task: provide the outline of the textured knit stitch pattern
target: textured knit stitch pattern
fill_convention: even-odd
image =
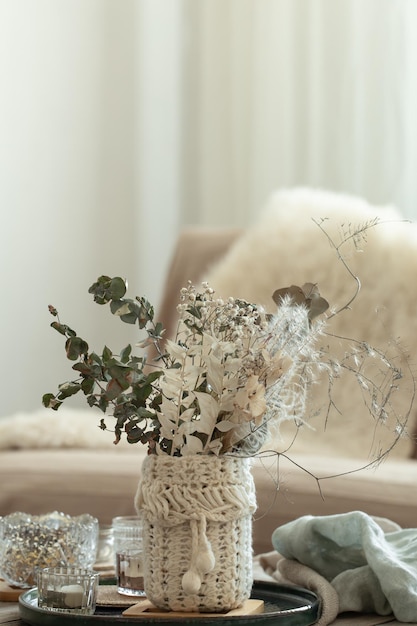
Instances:
[[[256,509],[255,489],[249,459],[196,455],[184,457],[154,456],[150,455],[143,462],[142,474],[135,500],[137,512],[142,516],[144,526],[143,535],[145,557],[144,578],[146,596],[159,608],[176,611],[221,612],[239,607],[250,596],[253,579],[252,566],[252,516]]]

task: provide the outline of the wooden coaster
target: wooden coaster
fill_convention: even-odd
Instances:
[[[116,578],[116,574],[114,568],[104,569],[95,567],[94,565],[93,569],[98,572],[100,576],[100,580],[109,580],[114,579]]]
[[[115,569],[113,564],[105,564],[96,563],[93,567],[94,570],[100,573],[101,576],[106,576],[115,578],[116,574]]]
[[[19,587],[14,587],[5,582],[4,580],[0,579],[0,601],[7,602],[17,602],[20,595],[25,591],[28,589],[17,588]]]
[[[113,585],[100,585],[98,589],[96,602],[97,606],[103,606],[120,607],[125,608],[137,603],[138,597],[130,596],[124,596],[118,593],[117,586]]]
[[[234,616],[246,616],[256,614],[264,613],[264,601],[255,599],[246,600],[241,607],[225,612],[217,613],[178,612],[176,611],[162,611],[158,609],[148,600],[144,598],[121,613],[126,616],[147,618],[166,617],[200,618]]]

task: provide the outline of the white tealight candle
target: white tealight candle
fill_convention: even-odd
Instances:
[[[125,563],[125,575],[134,578],[143,576],[142,567],[142,560],[141,556],[127,556]]]
[[[60,591],[63,595],[63,601],[65,606],[69,608],[82,608],[83,604],[83,600],[84,590],[82,586],[77,584],[73,584],[69,585],[65,585],[60,588]]]

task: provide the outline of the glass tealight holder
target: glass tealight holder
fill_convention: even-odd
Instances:
[[[92,570],[73,567],[52,567],[38,570],[37,575],[38,601],[38,607],[45,610],[63,613],[90,615],[95,613],[97,590],[99,582],[99,573]]]
[[[117,588],[119,593],[123,595],[134,596],[144,596],[143,566],[142,523],[140,518],[135,516],[121,516],[113,519],[112,524],[113,529],[114,549],[116,564]]]
[[[57,511],[41,515],[32,515],[20,512],[13,513],[0,518],[0,577],[4,578],[8,584],[23,588],[29,588],[35,585],[36,570],[51,567],[75,567],[87,569],[92,568],[96,559],[99,523],[97,519],[88,514],[73,517]]]
[[[113,533],[113,529],[111,525],[100,525],[99,530],[98,543],[96,561],[93,568],[101,572],[115,569],[114,542]]]

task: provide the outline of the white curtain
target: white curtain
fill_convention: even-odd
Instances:
[[[115,350],[137,336],[91,301],[87,288],[100,273],[127,276],[133,294],[142,293],[157,304],[175,238],[183,224],[247,226],[255,218],[273,189],[298,185],[312,185],[362,195],[372,202],[396,204],[408,217],[416,217],[417,105],[417,1],[409,0],[122,0],[0,0],[0,183],[1,385],[0,415],[40,407],[40,396],[71,376],[70,363],[65,361],[61,337],[49,328],[48,304],[55,304],[63,318],[98,350],[107,342]]]
[[[410,218],[417,215],[417,119],[415,113],[417,109],[417,3],[412,0],[258,0],[189,0],[184,5],[187,40],[184,64],[188,71],[184,81],[185,158],[183,163],[186,218],[213,223],[247,223],[263,204],[270,191],[282,186],[308,185],[359,194],[374,203],[395,204]]]
[[[100,0],[0,0],[0,262],[1,308],[0,415],[41,408],[42,393],[56,390],[57,384],[75,377],[64,354],[64,338],[48,327],[53,320],[48,311],[48,304],[56,305],[63,323],[69,324],[98,351],[107,341],[114,350],[126,344],[132,334],[92,301],[87,289],[100,274],[127,276],[133,286],[139,281],[136,232],[137,224],[135,144],[132,131],[136,118],[134,95],[136,25],[133,19],[134,3]]]

